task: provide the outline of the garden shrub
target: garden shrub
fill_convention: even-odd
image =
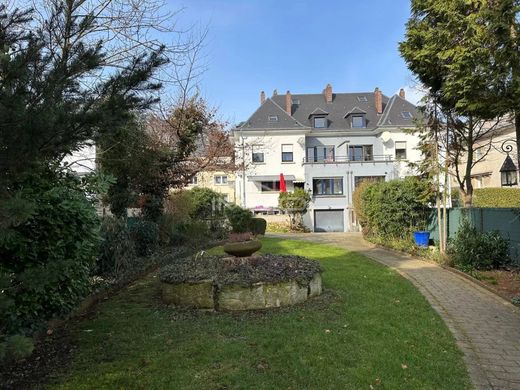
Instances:
[[[495,269],[506,265],[510,262],[508,241],[501,237],[498,231],[487,232],[483,233],[478,231],[467,219],[463,219],[456,234],[454,239],[449,242],[449,254],[451,259],[456,267],[466,271],[471,269],[484,270]]]
[[[38,327],[42,322],[55,316],[65,314],[75,307],[89,291],[89,276],[96,259],[99,228],[99,220],[94,207],[86,197],[78,179],[71,176],[47,171],[31,175],[27,179],[13,185],[11,190],[28,205],[25,216],[14,221],[11,217],[3,218],[4,223],[0,224],[0,291],[0,335],[26,334]],[[4,201],[0,206],[2,215],[15,215],[5,208]]]
[[[193,204],[191,215],[192,218],[208,220],[208,219],[212,219],[217,217],[224,218],[224,200],[222,195],[210,189],[201,187],[195,187],[189,191]]]
[[[129,268],[132,261],[135,257],[135,246],[133,241],[125,218],[108,217],[104,217],[101,224],[100,234],[101,240],[98,258],[97,259],[95,272],[98,274],[119,274]]]
[[[252,227],[253,213],[249,210],[236,205],[230,205],[226,208],[225,212],[231,226],[233,232],[237,233],[250,232]]]
[[[352,202],[358,223],[360,224],[363,230],[363,234],[366,236],[370,235],[370,231],[367,229],[371,228],[367,222],[366,216],[363,209],[363,195],[367,188],[371,185],[375,183],[374,181],[362,181],[355,189],[352,195]]]
[[[303,216],[307,211],[309,204],[311,200],[311,196],[309,192],[301,188],[295,188],[294,192],[280,192],[279,197],[279,208],[285,212],[289,217],[290,226],[292,231],[305,231],[307,230],[303,222]]]
[[[164,213],[169,217],[173,223],[187,223],[194,212],[195,206],[193,196],[192,197],[193,192],[188,190],[180,190],[169,194],[169,195],[165,201]],[[199,203],[198,208],[201,207]]]
[[[474,190],[473,199],[473,206],[476,207],[489,208],[493,207],[500,208],[520,208],[520,188],[480,188]]]
[[[265,219],[261,218],[252,218],[251,223],[251,232],[255,235],[265,235],[266,230],[267,226],[267,222]]]
[[[362,217],[361,222],[364,232],[383,238],[392,238],[408,240],[413,230],[425,230],[427,226],[428,214],[428,199],[424,194],[428,194],[429,183],[413,177],[408,177],[402,180],[393,180],[386,182],[380,182],[372,183],[364,188],[361,197],[361,202],[357,202],[359,212]]]
[[[172,224],[167,233],[167,240],[165,244],[175,246],[197,244],[201,242],[206,242],[211,236],[207,223],[203,221],[190,221],[190,222],[178,224]]]
[[[5,342],[0,342],[0,362],[6,362],[10,361],[23,359],[31,355],[34,349],[34,344],[32,339],[28,337],[21,335],[13,335],[6,338]]]
[[[159,227],[157,223],[145,218],[138,218],[129,228],[131,238],[134,242],[136,254],[139,256],[146,256],[151,254],[158,247],[159,241]]]

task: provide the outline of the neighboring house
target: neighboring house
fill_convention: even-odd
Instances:
[[[476,148],[474,155],[474,160],[482,159],[473,167],[471,176],[473,188],[500,187],[518,187],[518,170],[517,163],[516,138],[514,124],[510,123],[505,123],[494,131],[492,135],[492,139],[487,138],[480,143],[481,148]],[[489,149],[487,155],[484,153]]]
[[[201,187],[208,188],[223,195],[225,202],[236,203],[235,192],[235,175],[233,172],[217,171],[203,171],[197,173],[193,178],[191,182],[186,188]]]
[[[260,96],[261,105],[248,120],[233,129],[238,167],[243,161],[243,168],[237,171],[236,187],[237,203],[254,210],[276,209],[278,205],[279,185],[279,174],[284,173],[288,192],[299,186],[311,192],[312,198],[309,211],[305,217],[305,224],[315,231],[343,231],[358,230],[352,206],[352,192],[364,180],[390,180],[412,174],[407,167],[408,161],[417,161],[421,154],[416,148],[419,139],[404,130],[415,127],[414,119],[419,116],[416,107],[405,99],[404,90],[388,99],[377,87],[374,92],[344,93],[333,93],[330,83],[321,94],[292,94],[278,95],[275,90],[272,97],[266,99],[263,91]]]

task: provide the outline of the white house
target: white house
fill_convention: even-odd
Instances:
[[[411,174],[407,164],[420,158],[420,153],[416,148],[419,139],[405,130],[415,127],[414,120],[420,115],[415,106],[405,99],[404,90],[388,99],[377,87],[374,92],[344,93],[333,93],[330,83],[321,94],[292,94],[278,95],[275,90],[272,97],[266,99],[263,90],[260,95],[260,105],[250,118],[233,129],[238,161],[244,161],[243,168],[237,172],[236,185],[237,203],[254,210],[264,211],[277,208],[278,202],[280,173],[284,174],[288,192],[299,186],[311,192],[312,200],[304,222],[314,231],[343,231],[358,230],[352,207],[352,194],[357,185],[365,179],[391,180]]]

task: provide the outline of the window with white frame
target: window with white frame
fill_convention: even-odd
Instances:
[[[331,177],[329,178],[313,178],[313,192],[315,196],[334,195],[343,195],[343,177]]]
[[[406,159],[407,157],[406,141],[396,141],[395,144],[395,158],[399,160],[402,159]]]
[[[364,115],[352,115],[352,125],[351,123],[352,128],[365,128],[365,119]]]
[[[264,155],[263,146],[261,145],[253,145],[252,148],[252,162],[255,163],[264,163]]]
[[[261,191],[264,192],[275,192],[280,191],[280,181],[262,181],[261,184]]]
[[[281,154],[282,159],[282,162],[293,162],[293,145],[291,144],[283,144],[282,143],[281,148],[282,156]]]
[[[373,145],[349,145],[348,149],[348,153],[349,161],[373,161]]]
[[[326,118],[324,117],[314,117],[314,128],[325,128],[326,126]]]
[[[214,177],[214,181],[216,185],[223,185],[227,184],[228,180],[228,177],[225,175],[215,175]]]
[[[268,121],[271,122],[278,122],[279,119],[277,115],[269,115],[268,117]]]

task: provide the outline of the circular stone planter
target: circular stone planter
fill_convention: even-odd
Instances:
[[[197,260],[190,258],[182,260],[175,264],[166,267],[161,271],[162,297],[165,303],[196,308],[229,311],[262,309],[294,305],[305,301],[311,297],[321,294],[322,290],[321,268],[318,262],[295,256],[265,255],[256,257],[235,259],[227,257],[209,257]]]

